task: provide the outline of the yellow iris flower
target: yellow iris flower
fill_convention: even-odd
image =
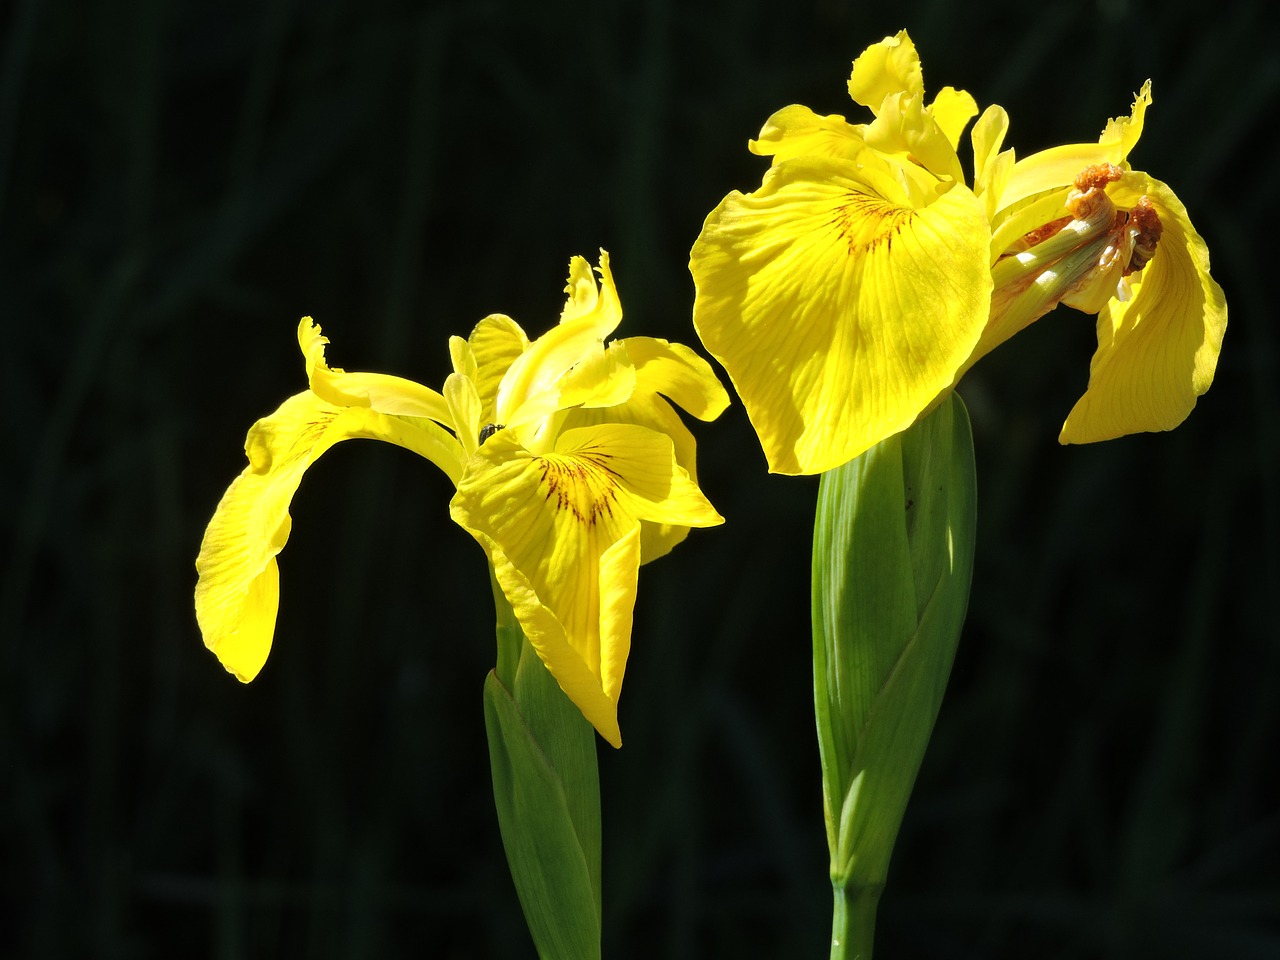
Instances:
[[[870,47],[854,62],[848,88],[853,100],[871,110],[872,122],[858,125],[793,104],[772,115],[750,149],[773,160],[758,190],[730,193],[709,215],[689,258],[697,292],[693,322],[706,347],[726,368],[743,401],[774,473],[818,473],[834,468],[910,425],[939,401],[979,357],[1060,302],[1098,315],[1098,340],[1088,390],[1066,421],[1060,440],[1082,442],[1177,426],[1211,382],[1227,318],[1223,293],[1209,275],[1207,250],[1169,187],[1128,167],[1126,158],[1138,138],[1150,92],[1145,86],[1131,116],[1108,123],[1098,143],[1057,147],[1016,162],[1012,151],[1000,151],[1009,120],[1001,107],[991,106],[974,125],[974,186],[966,185],[957,150],[962,132],[978,111],[971,95],[946,87],[927,106],[918,54],[905,30]]]
[[[525,635],[567,695],[606,740],[620,746],[617,705],[629,648],[639,566],[671,550],[690,530],[724,522],[697,486],[694,439],[668,400],[703,420],[715,419],[729,401],[708,363],[681,344],[641,337],[605,342],[623,316],[605,252],[601,251],[598,282],[583,257],[571,260],[567,302],[558,325],[532,343],[514,321],[502,314],[485,317],[467,339],[450,338],[453,371],[440,392],[402,378],[330,368],[325,359],[326,338],[308,316],[299,325],[298,338],[310,386],[251,427],[245,444],[249,465],[226,491],[206,531],[197,562],[196,614],[205,642],[228,670],[247,683],[260,671],[271,647],[279,595],[277,560],[290,532],[289,505],[306,469],[336,442],[360,436],[389,441],[423,456],[441,468],[457,488],[450,505],[451,517],[480,543]]]

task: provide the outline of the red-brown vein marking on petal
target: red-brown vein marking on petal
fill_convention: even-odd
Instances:
[[[608,464],[609,456],[602,454],[590,455],[580,451],[571,457],[553,455],[538,458],[545,498],[559,509],[571,512],[575,519],[588,526],[594,525],[601,516],[612,517],[617,497],[617,474]]]
[[[883,242],[887,248],[891,245],[892,237],[900,232],[912,219],[914,211],[866,194],[856,194],[836,209],[833,223],[847,242],[849,254],[854,256]]]

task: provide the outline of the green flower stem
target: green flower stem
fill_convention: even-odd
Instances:
[[[596,960],[600,957],[601,899],[601,818],[595,731],[559,687],[521,631],[507,600],[494,582],[497,617],[498,664],[485,680],[484,701],[495,801],[504,848],[521,905],[539,956],[547,960]]]
[[[833,886],[834,900],[830,960],[867,960],[871,959],[874,934],[875,914],[880,894],[880,888],[861,888],[851,885]]]
[[[821,478],[813,553],[813,642],[816,722],[823,773],[824,808],[835,902],[831,958],[871,958],[875,911],[901,821],[942,699],[966,611],[971,578],[976,514],[976,484],[971,433],[963,403],[953,393],[924,419]]]

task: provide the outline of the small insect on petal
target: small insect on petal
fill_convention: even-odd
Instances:
[[[478,444],[482,445],[492,436],[497,432],[505,427],[503,424],[490,423],[483,426],[479,432],[478,439]]]

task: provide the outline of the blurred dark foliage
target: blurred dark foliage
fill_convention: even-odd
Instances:
[[[1150,76],[1156,99],[1133,162],[1176,188],[1208,243],[1232,312],[1216,385],[1179,430],[1078,449],[1057,446],[1057,427],[1086,381],[1093,322],[1063,309],[985,360],[964,382],[979,448],[981,522],[970,621],[882,900],[877,957],[892,958],[1280,957],[1280,627],[1280,462],[1275,311],[1264,293],[1278,207],[1274,127],[1280,64],[1264,3],[1127,2],[855,5],[836,0],[600,3],[208,2],[10,2],[0,16],[0,309],[3,325],[0,631],[0,957],[531,957],[492,814],[480,686],[494,654],[483,554],[447,517],[448,481],[431,465],[381,444],[342,444],[310,473],[295,503],[275,650],[261,678],[242,687],[202,648],[190,604],[203,524],[240,468],[246,428],[306,383],[293,328],[309,312],[325,326],[334,363],[440,383],[448,370],[447,338],[499,310],[538,334],[557,318],[568,256],[609,248],[627,316],[622,332],[693,342],[686,254],[704,216],[727,190],[756,185],[765,163],[744,148],[769,113],[790,101],[860,117],[843,92],[850,59],[904,25],[920,47],[930,91],[950,83],[1010,109],[1018,152],[1094,136]],[[698,427],[703,486],[728,520],[644,571],[622,713],[625,748],[603,751],[607,957],[823,957],[830,909],[809,678],[808,560],[815,481],[770,476],[739,405],[715,425]]]

